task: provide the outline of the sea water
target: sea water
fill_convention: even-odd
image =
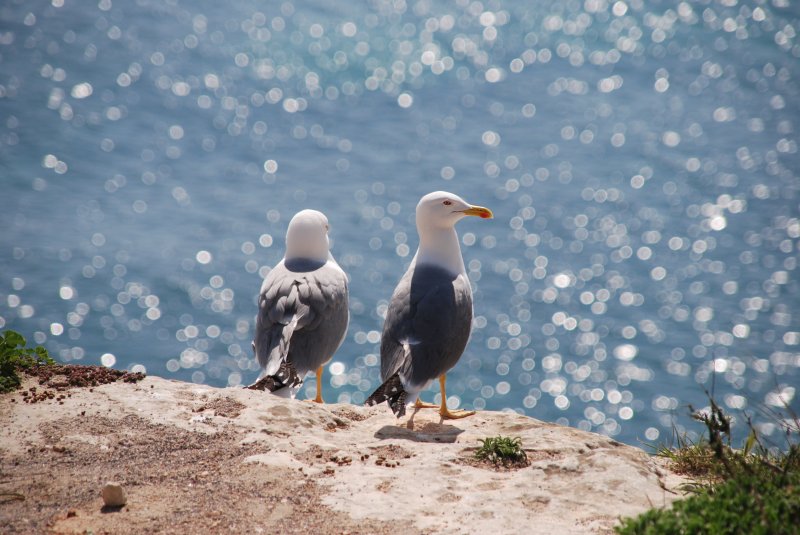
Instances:
[[[247,385],[259,374],[250,348],[261,280],[282,256],[286,225],[295,212],[308,207],[324,211],[330,220],[334,255],[350,276],[351,320],[348,336],[323,376],[326,400],[360,404],[379,383],[379,339],[388,298],[418,246],[413,210],[421,194],[445,189],[495,211],[495,220],[469,218],[458,225],[467,270],[474,289],[475,316],[470,344],[447,382],[450,406],[513,411],[641,444],[665,441],[689,425],[689,407],[707,407],[706,389],[741,423],[749,413],[764,436],[781,445],[780,421],[770,412],[797,405],[800,368],[799,204],[800,10],[795,0],[643,1],[287,1],[11,0],[0,9],[0,328],[17,330],[63,362],[106,365],[217,386]],[[313,394],[316,382],[309,377],[300,396]],[[422,397],[439,400],[437,386]]]

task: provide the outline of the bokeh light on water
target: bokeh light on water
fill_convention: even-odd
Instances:
[[[725,408],[755,412],[762,430],[777,440],[779,432],[757,409],[797,405],[800,361],[800,291],[796,274],[800,239],[800,158],[797,151],[800,56],[798,5],[790,0],[669,2],[587,0],[580,2],[377,1],[357,5],[329,2],[15,1],[0,6],[0,160],[4,204],[0,217],[0,328],[18,329],[66,362],[99,363],[218,386],[246,384],[258,375],[250,348],[260,278],[282,257],[284,229],[293,213],[305,207],[321,208],[331,220],[335,254],[351,278],[352,321],[346,342],[329,367],[324,387],[327,399],[360,404],[378,383],[380,330],[389,295],[417,246],[412,210],[422,193],[444,188],[495,210],[493,221],[463,221],[459,227],[467,268],[475,289],[475,327],[467,352],[448,378],[450,402],[468,407],[512,410],[617,437],[629,443],[666,439],[688,403],[704,407],[703,387],[712,387]]]

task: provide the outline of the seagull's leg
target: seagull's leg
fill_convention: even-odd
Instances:
[[[409,418],[406,423],[406,428],[410,430],[414,430],[414,418],[416,414],[417,410],[416,408],[412,413],[411,411],[411,415]]]
[[[321,366],[316,369],[316,396],[314,402],[322,404],[324,403],[322,396],[322,381],[323,367]]]
[[[430,408],[438,408],[440,407],[435,404],[426,403],[422,402],[418,397],[417,399],[414,406],[415,409]]]
[[[439,379],[441,391],[441,401],[440,414],[443,419],[458,419],[467,417],[475,414],[475,411],[457,410],[450,411],[447,407],[446,402],[447,398],[445,385],[446,381],[446,375],[442,374]]]

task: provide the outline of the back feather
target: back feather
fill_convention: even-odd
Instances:
[[[289,323],[283,325],[279,324],[274,325],[271,329],[266,329],[261,334],[263,338],[258,347],[257,359],[262,369],[268,370],[270,367],[270,363],[285,362],[289,351],[292,336],[297,326],[299,319],[298,315],[294,315]]]

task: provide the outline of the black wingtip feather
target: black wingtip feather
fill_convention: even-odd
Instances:
[[[303,381],[299,376],[294,366],[291,362],[283,361],[275,375],[266,376],[250,386],[246,387],[248,389],[274,392],[283,388],[302,385]]]
[[[396,373],[376,389],[370,397],[366,400],[365,405],[372,406],[379,404],[386,401],[394,414],[398,418],[402,417],[406,411],[406,401],[407,393],[404,389],[398,373]]]

